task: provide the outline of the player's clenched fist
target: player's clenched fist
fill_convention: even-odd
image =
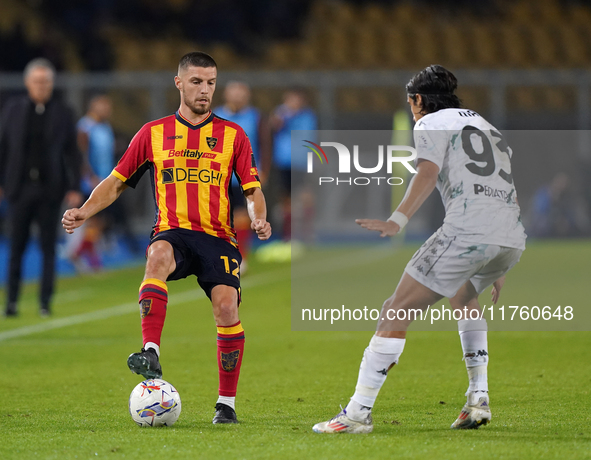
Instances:
[[[86,219],[83,212],[78,208],[73,208],[65,211],[62,220],[62,225],[68,234],[73,234],[74,230],[82,225]]]
[[[259,240],[265,240],[269,239],[272,233],[271,227],[269,223],[265,220],[259,219],[254,219],[251,224],[251,228],[257,233]]]

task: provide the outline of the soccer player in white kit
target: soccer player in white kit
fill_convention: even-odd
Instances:
[[[518,261],[525,247],[526,237],[520,216],[510,163],[512,152],[500,132],[477,113],[463,108],[455,92],[458,82],[453,74],[441,66],[433,64],[415,75],[406,86],[408,101],[415,121],[414,138],[417,151],[417,170],[400,205],[387,221],[360,219],[356,223],[367,229],[381,232],[381,237],[397,235],[437,185],[446,210],[443,226],[434,233],[409,261],[394,294],[384,302],[377,330],[364,353],[354,394],[346,407],[331,420],[314,425],[313,430],[318,433],[370,433],[373,428],[371,410],[390,369],[397,363],[404,349],[410,314],[401,315],[405,320],[394,319],[400,310],[425,309],[447,296],[453,309],[465,311],[458,327],[469,383],[466,403],[451,428],[457,429],[476,428],[491,421],[487,376],[488,352],[486,319],[469,319],[480,318],[479,294],[492,284],[492,301],[496,304],[507,273]]]

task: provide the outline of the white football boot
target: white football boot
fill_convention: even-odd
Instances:
[[[363,421],[356,421],[349,418],[346,413],[346,409],[343,409],[340,413],[328,421],[319,423],[313,426],[313,431],[317,433],[351,433],[355,434],[366,433],[371,433],[373,429],[373,424],[371,414]]]
[[[476,392],[470,392],[467,397],[467,402],[462,409],[458,417],[451,426],[452,429],[476,429],[489,423],[491,419],[491,413],[489,405],[489,400],[488,393]]]

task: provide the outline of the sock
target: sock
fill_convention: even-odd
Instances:
[[[159,350],[162,331],[166,315],[168,296],[167,286],[165,282],[154,278],[148,278],[140,284],[139,298],[144,349],[153,347],[159,356]]]
[[[153,342],[148,342],[144,344],[144,349],[147,350],[150,348],[151,348],[155,351],[159,358],[160,356],[160,346]]]
[[[362,420],[368,416],[374,404],[380,389],[386,379],[387,374],[391,367],[397,363],[405,345],[405,339],[379,337],[374,335],[364,353],[360,368],[358,380],[355,392],[351,399],[351,403],[346,407],[347,415],[354,420]]]
[[[217,402],[218,403],[224,404],[230,407],[235,410],[235,397],[231,397],[219,396]]]
[[[243,355],[245,338],[244,331],[239,320],[237,323],[229,326],[217,326],[218,335],[217,338],[217,355],[219,375],[219,396],[226,397],[235,397]]]
[[[365,406],[357,402],[351,398],[350,402],[348,404],[345,409],[346,415],[351,419],[357,421],[362,421],[366,419],[371,415],[372,407]]]
[[[488,358],[487,331],[487,323],[485,319],[479,320],[462,320],[458,321],[458,328],[465,362],[469,379],[469,386],[465,396],[468,396],[474,392],[488,392],[487,370]]]

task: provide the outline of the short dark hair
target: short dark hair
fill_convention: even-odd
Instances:
[[[200,67],[217,67],[215,60],[209,55],[203,52],[196,51],[185,54],[180,60],[179,65],[179,70],[188,68],[189,66]]]
[[[413,76],[406,86],[407,93],[416,103],[416,95],[420,93],[422,100],[422,111],[426,114],[435,112],[442,109],[451,108],[461,108],[462,105],[460,100],[454,93],[457,88],[457,79],[452,72],[439,65],[431,65]]]

